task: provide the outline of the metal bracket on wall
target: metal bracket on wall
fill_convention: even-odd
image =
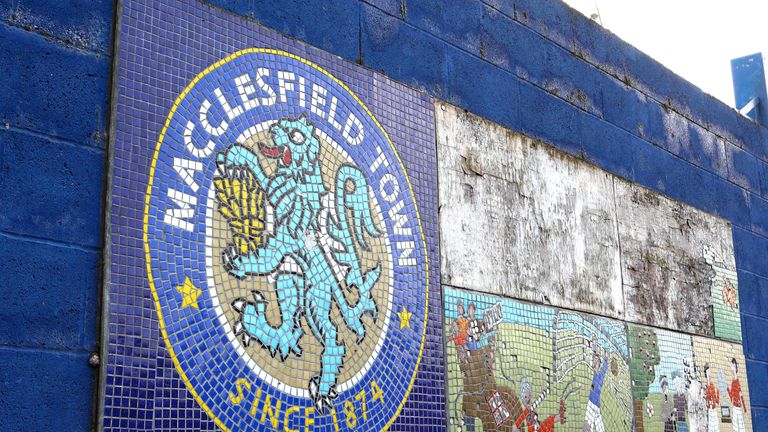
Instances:
[[[731,60],[732,77],[733,81],[735,102],[735,106],[739,113],[750,118],[755,121],[764,126],[768,126],[768,112],[760,102],[768,99],[766,88],[766,81],[763,62],[763,57],[761,53],[757,53],[751,55]]]
[[[754,97],[745,105],[743,107],[739,108],[739,112],[743,115],[748,116],[750,112],[751,112],[758,107],[760,103],[760,99],[758,97]]]

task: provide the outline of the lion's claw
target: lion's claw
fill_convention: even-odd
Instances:
[[[320,376],[311,377],[309,384],[309,388],[310,396],[314,402],[316,411],[324,415],[326,408],[333,408],[332,401],[338,397],[338,394],[335,386],[331,386],[331,387],[326,395],[319,394]]]

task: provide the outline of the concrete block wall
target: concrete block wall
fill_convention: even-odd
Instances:
[[[444,2],[421,0],[211,0],[213,4],[384,74],[516,131],[541,140],[629,180],[732,222],[740,292],[744,346],[753,398],[755,430],[768,429],[768,335],[763,330],[768,320],[768,189],[768,132],[691,85],[648,57],[558,1],[522,0],[467,0]],[[52,1],[0,0],[0,68],[4,78],[0,82],[0,236],[4,291],[9,301],[0,316],[0,361],[2,365],[0,399],[11,415],[0,420],[0,430],[89,430],[96,378],[87,365],[88,353],[97,349],[105,146],[109,98],[113,1]]]
[[[89,354],[97,349],[101,262],[106,133],[113,5],[111,1],[35,1],[1,0],[0,5],[0,149],[0,270],[4,303],[0,316],[0,403],[5,414],[0,419],[0,430],[38,430],[85,431],[94,428],[96,371],[88,365]]]

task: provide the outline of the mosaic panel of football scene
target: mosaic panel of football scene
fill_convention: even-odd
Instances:
[[[704,400],[701,396],[702,384],[696,367],[690,335],[674,333],[670,331],[629,324],[629,339],[631,356],[631,374],[633,382],[633,391],[635,422],[635,431],[642,432],[680,431],[680,432],[701,430],[698,420],[704,412]]]
[[[700,392],[696,397],[704,402],[703,407],[697,420],[700,425],[697,430],[691,427],[690,431],[723,432],[739,432],[752,431],[751,409],[748,385],[746,374],[745,361],[741,345],[717,340],[693,336],[692,341],[692,347],[696,365],[696,378],[701,384]]]
[[[639,432],[709,432],[728,431],[741,432],[751,430],[751,421],[748,408],[749,398],[744,371],[744,358],[741,352],[741,346],[720,341],[630,324],[629,333],[635,414],[635,430]]]
[[[528,304],[494,296],[445,287],[445,318],[447,402],[449,429],[456,431],[548,431],[611,432],[630,431],[632,427],[632,407],[626,327],[620,322],[584,314]]]

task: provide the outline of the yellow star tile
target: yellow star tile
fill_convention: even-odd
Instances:
[[[401,309],[401,311],[397,314],[400,320],[400,327],[399,327],[401,330],[406,327],[412,328],[410,326],[410,318],[412,317],[412,313],[408,311],[406,307],[404,305]]]
[[[182,296],[182,303],[181,308],[192,307],[196,309],[200,309],[198,305],[197,300],[202,291],[195,286],[187,276],[183,285],[177,286],[176,289]]]

